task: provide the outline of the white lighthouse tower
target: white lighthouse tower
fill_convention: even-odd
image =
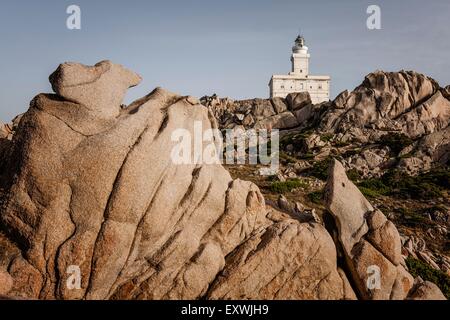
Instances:
[[[329,100],[330,96],[330,76],[315,76],[309,74],[309,63],[310,55],[308,52],[308,48],[305,44],[305,39],[300,34],[295,40],[294,46],[292,47],[291,64],[292,65],[291,70],[288,75],[273,75],[269,83],[270,93],[270,97],[285,97],[290,93],[306,91],[310,93],[312,103],[316,104]]]
[[[291,57],[292,67],[291,75],[302,75],[306,77],[309,73],[309,60],[310,56],[308,53],[308,48],[305,44],[305,40],[302,36],[298,36],[295,41],[295,45],[292,48],[292,52],[293,52]]]

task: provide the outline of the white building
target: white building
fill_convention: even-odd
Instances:
[[[315,104],[330,100],[330,76],[315,76],[309,74],[309,62],[310,54],[308,53],[308,49],[302,36],[298,36],[292,49],[292,54],[291,58],[292,66],[292,71],[286,75],[273,75],[269,83],[270,93],[270,97],[286,97],[289,93],[306,91],[310,93],[312,103]]]

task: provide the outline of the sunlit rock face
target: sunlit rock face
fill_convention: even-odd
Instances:
[[[205,131],[215,126],[214,116],[194,98],[180,96],[159,88],[128,106],[121,106],[126,89],[139,83],[141,77],[121,66],[105,61],[92,67],[71,63],[61,65],[49,78],[56,94],[41,94],[34,98],[29,109],[22,118],[1,166],[1,207],[0,218],[2,251],[0,265],[14,282],[7,294],[14,297],[49,299],[195,299],[199,298],[266,299],[334,299],[355,298],[344,273],[338,271],[335,244],[321,224],[302,223],[265,205],[265,201],[257,186],[250,182],[233,180],[221,164],[174,164],[170,154],[176,143],[171,137],[174,130],[182,128],[192,133],[197,120]]]

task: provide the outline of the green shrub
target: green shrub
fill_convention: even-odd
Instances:
[[[418,225],[429,225],[433,223],[428,219],[426,217],[423,213],[424,212],[418,212],[414,210],[403,208],[397,208],[395,212],[399,213],[404,221],[403,224],[409,226],[414,227]]]
[[[432,183],[445,189],[450,189],[450,170],[447,168],[436,168],[426,173],[419,175],[419,178],[425,182],[430,183]]]
[[[270,190],[273,192],[281,194],[289,192],[291,192],[293,189],[300,188],[306,189],[309,185],[304,181],[297,179],[289,179],[291,180],[284,181],[280,181],[272,182],[270,186]]]
[[[311,169],[310,174],[315,177],[321,180],[327,180],[328,176],[328,171],[331,160],[331,158],[329,157],[321,161],[316,161]]]
[[[445,186],[446,174],[442,172],[437,173],[436,171],[432,171],[415,176],[411,176],[403,172],[396,170],[389,170],[382,178],[384,184],[390,187],[395,193],[401,197],[420,199],[431,199],[443,196],[442,191],[442,187]],[[448,179],[448,172],[447,177]]]
[[[361,181],[358,185],[359,188],[364,195],[371,197],[377,197],[381,195],[386,195],[397,196],[403,198],[423,199],[427,200],[443,197],[443,189],[449,189],[450,181],[450,175],[449,171],[443,170],[435,170],[416,176],[410,176],[403,172],[396,170],[390,170],[380,178],[372,178]]]
[[[318,204],[323,204],[324,196],[324,192],[322,191],[315,191],[308,194],[308,196],[309,200],[313,203]]]
[[[364,196],[368,198],[376,198],[380,196],[380,193],[379,193],[375,190],[369,188],[363,187],[359,187],[359,189]]]
[[[414,181],[410,181],[411,183],[406,184],[399,189],[399,193],[408,197],[419,199],[432,199],[444,196],[443,195],[439,187],[434,184],[418,181],[419,182]]]
[[[382,195],[388,195],[391,193],[391,189],[389,186],[385,185],[381,179],[377,178],[372,178],[361,181],[358,185],[359,190],[365,195],[365,196],[373,198],[378,197]]]
[[[446,297],[450,300],[450,276],[443,272],[439,270],[433,268],[427,264],[419,260],[415,259],[409,256],[405,261],[410,273],[415,277],[420,276],[423,280],[432,282],[438,286]]]
[[[360,180],[361,177],[360,176],[359,172],[355,169],[351,169],[346,172],[347,176],[350,180],[354,182]]]
[[[402,133],[391,133],[389,134],[382,136],[378,142],[380,145],[389,147],[392,152],[397,156],[400,152],[402,150],[413,143],[413,140],[404,134]]]

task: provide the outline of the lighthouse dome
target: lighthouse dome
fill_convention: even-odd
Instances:
[[[308,47],[305,45],[305,41],[303,37],[303,36],[300,35],[296,37],[295,44],[292,48],[293,53],[305,53],[305,55],[308,51]]]

